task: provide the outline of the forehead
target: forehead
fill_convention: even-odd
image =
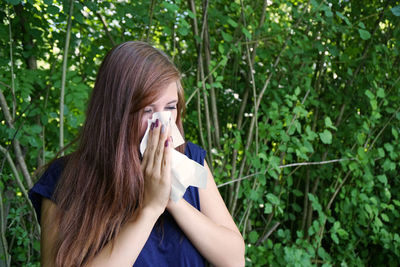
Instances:
[[[172,101],[178,101],[178,90],[177,83],[178,82],[174,81],[172,82],[161,89],[158,95],[152,105],[156,105],[160,104],[160,105],[171,102]]]

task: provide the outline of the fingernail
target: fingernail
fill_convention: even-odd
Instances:
[[[159,125],[159,121],[160,120],[156,119],[155,125],[156,129]]]
[[[173,138],[174,137],[170,136],[171,142],[173,142]]]
[[[151,130],[155,129],[154,128],[154,123],[152,123],[150,129]]]
[[[169,144],[168,140],[168,138],[165,142],[165,147],[168,147],[168,142]]]
[[[164,133],[165,129],[165,126],[163,124],[161,128],[161,133]]]

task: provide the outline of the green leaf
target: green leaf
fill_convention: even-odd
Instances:
[[[385,96],[385,92],[383,88],[379,88],[377,91],[377,97],[382,98],[386,97]]]
[[[317,197],[310,193],[308,193],[308,197],[310,201],[312,204],[313,209],[319,212],[322,211],[322,207]]]
[[[399,5],[397,6],[396,6],[392,8],[391,9],[392,13],[396,16],[399,17],[400,15],[400,5]]]
[[[270,169],[269,171],[268,169],[268,174],[275,179],[278,179],[279,177],[276,171],[272,169]]]
[[[384,147],[388,152],[392,152],[394,149],[393,145],[390,143],[386,143],[385,142]]]
[[[222,44],[219,44],[218,47],[218,51],[222,54],[224,54],[224,48]]]
[[[361,161],[366,159],[367,155],[364,148],[363,147],[359,147],[357,150],[357,155],[358,153],[359,158]]]
[[[397,129],[393,127],[392,129],[392,133],[395,139],[397,140],[398,138],[398,130]]]
[[[250,193],[250,197],[249,195],[250,199],[257,201],[255,200],[258,200],[259,196],[258,192],[254,190],[251,190]]]
[[[335,233],[331,233],[331,237],[334,242],[334,243],[339,244],[339,240],[336,234]]]
[[[34,147],[39,147],[39,143],[37,141],[34,137],[28,137],[28,141],[31,146]]]
[[[165,1],[163,2],[162,3],[163,7],[164,7],[168,10],[172,12],[174,12],[178,10],[180,8],[177,5],[169,3]]]
[[[370,39],[371,38],[371,34],[366,30],[362,29],[358,29],[359,34],[361,38],[361,39],[366,40]]]
[[[195,16],[193,12],[189,10],[186,10],[186,12],[187,12],[189,17],[193,19],[195,18]]]
[[[298,96],[301,92],[301,90],[299,86],[298,85],[295,89],[295,95]]]
[[[38,252],[39,254],[40,250],[40,242],[37,240],[36,239],[33,243],[33,246],[34,250]]]
[[[387,183],[387,178],[385,174],[377,176],[377,179],[382,183],[386,185]]]
[[[325,16],[328,17],[333,17],[333,12],[330,10],[325,10]]]
[[[259,238],[259,234],[255,231],[251,231],[249,234],[249,238],[251,243],[255,243],[258,239]]]
[[[327,128],[331,128],[332,129],[337,130],[337,129],[333,124],[330,118],[331,117],[326,117],[325,120],[325,125]]]
[[[225,31],[221,31],[222,36],[225,41],[227,42],[231,42],[233,39],[233,37],[228,33],[223,32]]]
[[[347,74],[351,76],[353,75],[353,72],[351,68],[349,66],[347,69]]]
[[[394,204],[400,207],[400,201],[399,201],[395,199],[393,201]]]
[[[325,144],[331,144],[332,142],[332,135],[330,131],[326,130],[323,131],[325,132],[319,133],[319,134],[321,141]]]
[[[226,21],[231,25],[231,26],[236,28],[238,25],[235,21],[230,18]]]
[[[273,212],[272,211],[273,209],[271,204],[269,203],[265,203],[264,206],[265,204],[264,208],[264,212],[265,214],[269,214]]]
[[[243,33],[247,38],[247,39],[251,40],[252,38],[251,34],[246,28],[242,27],[242,31]]]
[[[347,238],[348,237],[348,233],[343,229],[338,229],[337,232],[339,236],[343,238]]]
[[[13,5],[17,5],[22,1],[20,0],[7,0],[7,2]]]
[[[366,89],[365,94],[369,99],[374,99],[375,97],[373,93],[369,90],[367,90]]]
[[[264,160],[265,161],[267,161],[268,160],[266,154],[264,152],[260,152],[258,155],[258,157]]]
[[[336,11],[336,15],[341,18],[341,19],[345,21],[345,23],[349,26],[351,26],[351,23],[347,17],[340,13],[341,12]]]
[[[308,125],[306,126],[307,140],[308,140],[312,141],[316,139],[315,138],[319,137],[318,136],[314,131],[312,131],[310,126]]]
[[[170,29],[168,26],[166,26],[163,28],[163,32],[167,35],[171,35],[172,33],[171,27]]]
[[[178,30],[179,34],[183,35],[181,36],[186,36],[189,32],[188,28],[183,26],[179,27]]]
[[[30,132],[33,134],[38,134],[42,132],[42,127],[38,125],[34,125],[30,128]]]
[[[278,197],[271,193],[268,193],[266,196],[270,203],[275,204],[273,205],[278,205],[280,201]]]
[[[292,193],[297,197],[303,196],[303,192],[297,189],[293,189],[295,190],[292,190]]]
[[[60,11],[58,7],[53,5],[52,5],[47,8],[47,12],[53,15],[58,14]]]
[[[378,148],[378,153],[379,157],[384,157],[385,156],[385,152],[383,148]]]
[[[389,159],[386,159],[383,164],[382,167],[384,171],[388,171],[389,170],[391,171],[396,169],[396,164]]]
[[[381,216],[382,220],[386,222],[389,222],[390,221],[388,216],[384,213],[382,213]]]

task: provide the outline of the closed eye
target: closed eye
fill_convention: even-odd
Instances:
[[[178,107],[174,106],[168,106],[164,108],[166,109],[164,110],[174,110]]]

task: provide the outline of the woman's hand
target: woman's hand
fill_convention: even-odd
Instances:
[[[170,130],[169,125],[161,125],[161,121],[157,120],[151,125],[148,138],[147,147],[144,153],[141,167],[144,178],[144,188],[145,186],[143,208],[155,213],[157,217],[165,210],[170,196],[171,186],[171,165],[170,167],[172,143],[169,136]]]

